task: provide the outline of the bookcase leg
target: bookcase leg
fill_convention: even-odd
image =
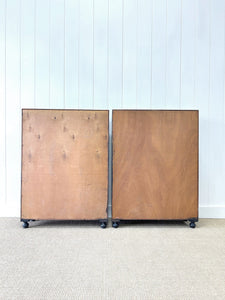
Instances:
[[[107,227],[107,220],[103,219],[104,220],[99,220],[100,224],[100,226],[103,230],[104,229]]]
[[[21,222],[23,222],[23,228],[29,228],[29,223],[30,221],[34,221],[36,220],[26,219],[21,219]]]
[[[29,222],[27,221],[23,221],[23,228],[28,228],[29,226]]]
[[[196,226],[195,222],[191,221],[189,225],[190,227],[191,228],[195,228]]]
[[[195,222],[199,221],[197,220],[199,219],[189,219],[190,222],[189,225],[190,228],[195,228],[196,226]]]
[[[112,227],[117,228],[119,227],[120,221],[121,220],[112,220]]]

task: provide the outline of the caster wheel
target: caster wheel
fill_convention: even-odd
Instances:
[[[27,222],[23,222],[23,228],[28,228],[29,227],[29,223]]]
[[[107,222],[102,222],[100,225],[101,228],[104,229],[105,229],[107,224],[105,223]]]
[[[190,228],[195,228],[196,227],[195,222],[190,222],[190,225],[189,223]]]
[[[117,222],[113,222],[112,225],[113,228],[118,228],[119,227],[119,223]]]

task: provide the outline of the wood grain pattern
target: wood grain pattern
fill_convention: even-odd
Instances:
[[[108,111],[52,110],[23,110],[22,181],[22,211],[21,216],[25,219],[59,219],[84,220],[103,219],[107,218],[108,170]]]
[[[113,219],[186,219],[198,217],[198,111],[175,111],[153,110],[146,111],[130,110],[113,110],[113,188],[112,215]]]

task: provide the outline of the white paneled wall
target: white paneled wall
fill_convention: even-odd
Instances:
[[[0,216],[20,216],[21,148],[21,108],[50,108],[111,109],[115,108],[162,109],[200,109],[200,138],[199,171],[200,217],[225,217],[225,31],[225,0],[0,0]]]

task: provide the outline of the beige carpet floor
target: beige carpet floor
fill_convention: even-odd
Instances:
[[[34,222],[29,229],[23,229],[18,218],[0,218],[0,300],[17,299],[21,300],[32,299],[105,299],[141,300],[150,299],[225,299],[225,220],[205,219],[200,219],[195,229],[190,229],[184,222],[163,222],[131,223],[122,225],[117,229],[112,228],[110,223],[107,229],[102,229],[94,222]]]

